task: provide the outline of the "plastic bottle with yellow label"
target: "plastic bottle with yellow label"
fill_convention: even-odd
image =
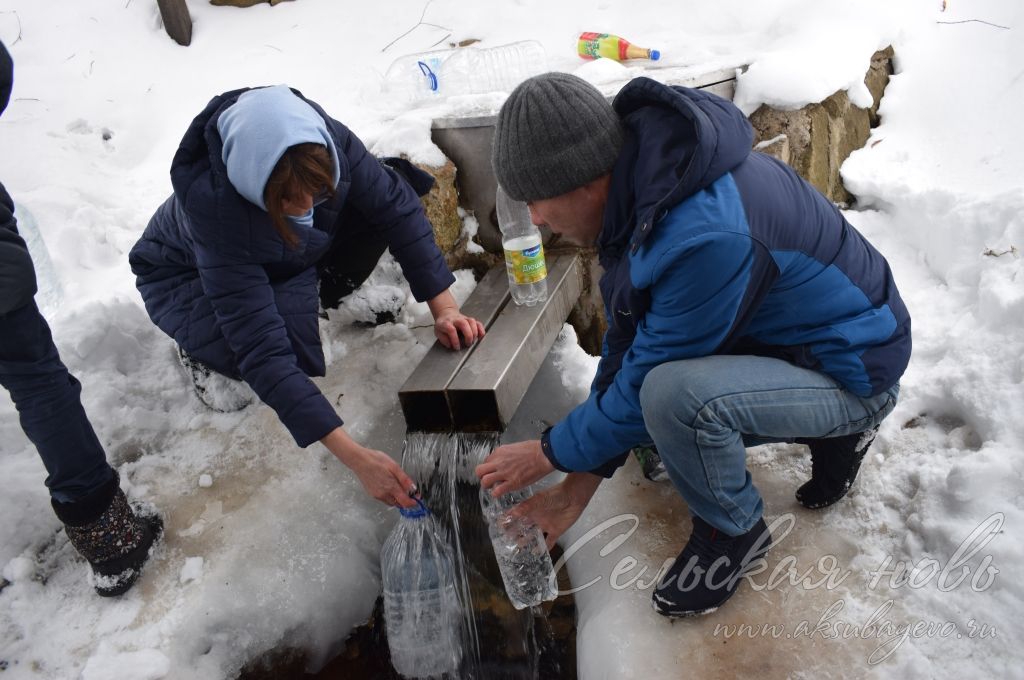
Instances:
[[[526,203],[511,199],[499,186],[496,196],[496,209],[503,246],[511,296],[514,302],[519,305],[532,306],[547,299],[547,273],[541,234],[538,228],[532,223]]]
[[[581,58],[588,59],[608,58],[618,61],[624,61],[630,59],[648,59],[654,61],[660,60],[660,52],[655,49],[642,48],[632,44],[628,40],[612,34],[591,32],[585,32],[580,35],[578,41],[578,53]]]

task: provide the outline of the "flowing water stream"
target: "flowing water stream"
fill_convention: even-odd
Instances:
[[[479,503],[479,486],[474,470],[498,443],[498,433],[429,433],[416,432],[408,434],[401,464],[419,486],[424,500],[447,533],[446,537],[453,550],[457,588],[463,604],[462,640],[463,646],[463,663],[459,675],[460,679],[529,680],[539,677],[541,649],[549,644],[550,633],[538,612],[514,609],[506,594]]]
[[[575,605],[569,595],[530,609],[516,610],[507,597],[479,502],[479,484],[473,470],[499,442],[498,433],[412,433],[407,434],[401,465],[418,484],[426,504],[437,519],[452,550],[457,588],[463,609],[461,629],[462,661],[457,675],[442,680],[575,680]],[[302,672],[308,661],[303,651],[289,648],[272,650],[242,669],[237,680],[279,680],[284,677],[311,680],[403,680],[391,666],[381,597],[378,602],[369,622],[353,631],[341,653],[315,674]],[[567,580],[562,580],[559,588],[571,588]],[[564,569],[558,576],[565,579]]]

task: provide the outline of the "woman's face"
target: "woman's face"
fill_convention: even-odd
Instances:
[[[282,199],[282,210],[286,215],[294,217],[300,217],[306,214],[312,208],[314,203],[312,194],[304,191],[297,196],[293,197],[286,197]]]

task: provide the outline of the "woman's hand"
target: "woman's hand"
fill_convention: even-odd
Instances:
[[[416,490],[416,484],[388,454],[361,446],[353,440],[339,427],[320,440],[337,458],[354,472],[369,495],[376,499],[389,505],[407,508],[416,507],[416,502],[411,496]]]
[[[528,523],[538,526],[544,534],[548,550],[552,549],[555,543],[562,534],[577,521],[602,481],[602,477],[585,472],[579,473],[574,472],[567,475],[561,483],[536,493],[530,498],[518,504],[508,513],[510,517],[523,519]]]
[[[455,350],[463,349],[485,335],[485,330],[481,322],[475,319],[462,314],[452,294],[447,290],[427,302],[434,319],[434,331],[437,338],[445,347]]]
[[[494,497],[522,489],[539,480],[555,469],[543,452],[540,440],[530,440],[497,447],[475,470],[482,487],[489,489]]]

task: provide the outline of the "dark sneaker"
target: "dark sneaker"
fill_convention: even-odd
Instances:
[[[230,413],[242,410],[254,400],[255,394],[245,382],[228,377],[214,370],[178,346],[177,351],[179,360],[192,383],[196,394],[203,403],[212,410],[223,413]]]
[[[748,565],[764,557],[771,546],[772,538],[762,517],[751,530],[739,536],[731,537],[716,529],[697,516],[693,516],[693,530],[687,544],[657,586],[652,597],[653,608],[660,614],[672,618],[697,616],[715,611],[734,594]]]
[[[93,584],[98,594],[105,597],[122,595],[136,582],[155,542],[159,539],[163,528],[162,520],[157,514],[141,515],[130,506],[115,476],[113,480],[97,492],[75,503],[61,503],[53,500],[54,510],[65,526],[66,533],[73,546],[89,562],[93,575]]]
[[[806,444],[810,448],[812,460],[812,477],[796,491],[796,498],[805,508],[818,509],[830,506],[845,496],[851,487],[858,473],[862,460],[878,432],[878,427],[863,432],[840,437],[821,439],[796,439],[797,443]]]
[[[632,451],[641,467],[644,477],[651,481],[658,482],[665,481],[669,479],[667,471],[656,447],[651,445],[633,447]]]

